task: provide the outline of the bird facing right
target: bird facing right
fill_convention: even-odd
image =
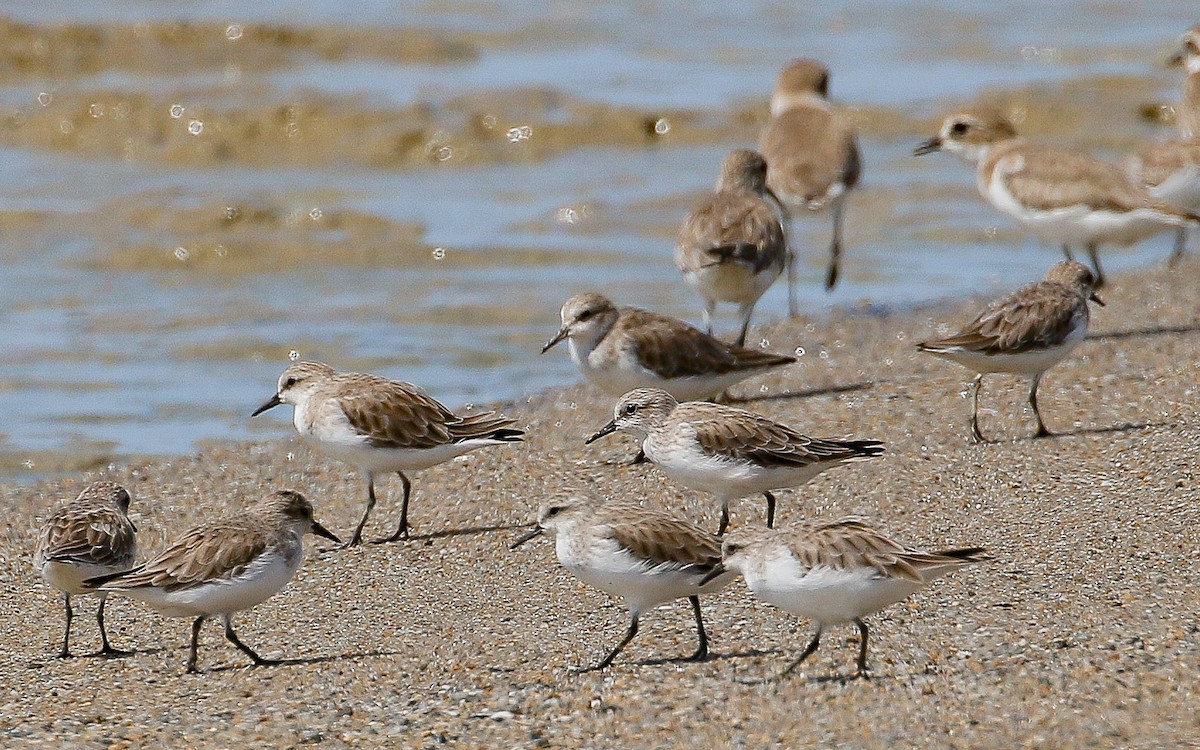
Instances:
[[[1025,286],[993,303],[955,335],[946,338],[918,343],[918,350],[949,359],[977,373],[972,383],[971,435],[976,442],[984,442],[978,421],[978,399],[984,373],[1012,373],[1031,377],[1029,401],[1038,423],[1037,437],[1051,435],[1042,419],[1037,403],[1037,389],[1044,373],[1067,356],[1085,337],[1089,321],[1088,301],[1104,304],[1095,292],[1096,277],[1086,266],[1074,261],[1063,261],[1050,268],[1042,280]]]
[[[754,596],[787,612],[816,621],[816,633],[801,655],[778,676],[786,677],[817,650],[825,627],[853,621],[861,632],[856,677],[867,677],[868,627],[862,618],[920,591],[933,580],[957,568],[984,559],[982,546],[926,552],[909,549],[856,518],[848,518],[834,521],[806,522],[775,530],[745,528],[732,531],[722,543],[722,564],[707,575],[711,579],[731,570],[741,575]]]
[[[260,604],[283,588],[297,572],[303,557],[302,536],[310,532],[339,543],[338,538],[314,520],[312,506],[300,492],[276,491],[256,504],[226,517],[196,526],[185,533],[155,558],[126,572],[100,576],[83,581],[86,587],[103,592],[116,592],[145,603],[167,617],[194,617],[187,672],[196,672],[199,636],[202,624],[209,616],[222,615],[227,639],[253,661],[256,666],[279,663],[263,658],[239,640],[232,626],[232,614]]]

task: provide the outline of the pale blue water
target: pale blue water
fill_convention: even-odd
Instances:
[[[288,171],[240,167],[197,169],[79,157],[33,149],[0,147],[0,212],[35,211],[98,217],[123,202],[184,207],[311,191],[334,197],[313,208],[346,208],[426,226],[426,242],[446,248],[446,256],[402,268],[309,267],[285,273],[225,274],[193,270],[94,270],[83,263],[104,250],[93,237],[72,230],[0,248],[0,414],[0,450],[13,455],[68,448],[73,441],[111,443],[115,454],[186,452],[202,440],[288,434],[282,417],[249,421],[245,416],[269,395],[287,359],[230,348],[230,356],[211,356],[229,341],[260,341],[340,365],[366,362],[381,374],[421,383],[449,404],[515,399],[578,378],[563,352],[537,357],[539,345],[554,332],[561,300],[582,289],[602,288],[619,300],[698,320],[698,306],[671,264],[671,237],[682,216],[655,201],[709,188],[723,153],[740,143],[677,146],[668,139],[641,149],[580,148],[545,161],[472,167],[426,167],[405,171],[351,167]],[[232,101],[263,85],[278,102],[302,101],[313,94],[354,97],[366,106],[439,105],[477,91],[549,87],[579,99],[641,108],[698,110],[741,107],[766,97],[780,63],[801,54],[822,58],[832,67],[834,98],[924,117],[985,87],[1009,88],[1099,74],[1145,75],[1158,82],[1146,98],[1171,97],[1176,78],[1157,64],[1178,34],[1196,21],[1194,3],[1166,0],[1151,4],[996,2],[806,3],[768,2],[694,4],[624,1],[597,3],[356,3],[352,19],[338,2],[85,2],[56,4],[17,0],[4,11],[26,22],[204,19],[225,23],[350,24],[413,26],[480,34],[481,55],[473,60],[442,65],[393,65],[374,61],[316,62],[228,80],[219,69],[149,76],[110,70],[68,81],[13,77],[0,82],[0,107],[33,107],[38,93],[101,90],[163,93],[219,90]],[[957,243],[922,240],[919,221],[888,230],[888,217],[867,215],[874,201],[851,199],[844,283],[830,296],[818,289],[829,228],[823,219],[802,223],[795,243],[808,251],[803,304],[815,313],[860,301],[895,306],[996,288],[1010,278],[1036,278],[1055,254],[1026,240]],[[866,190],[894,195],[896,217],[936,217],[940,225],[974,229],[1008,225],[974,195],[969,169],[949,157],[911,158],[912,138],[865,139]],[[1165,236],[1128,252],[1106,255],[1110,271],[1162,260],[1170,249]],[[543,248],[551,259],[541,266],[516,265],[494,248]],[[605,221],[574,226],[555,220],[560,208],[585,206]],[[953,206],[908,197],[913,188],[952,186]],[[760,303],[760,319],[779,317],[787,306],[781,284]],[[536,311],[536,315],[488,315],[491,306]]]

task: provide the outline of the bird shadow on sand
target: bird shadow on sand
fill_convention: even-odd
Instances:
[[[821,396],[855,392],[870,389],[876,385],[876,381],[863,381],[861,382],[823,387],[783,393],[774,393],[758,394],[740,397],[736,396],[730,397],[727,402],[731,404],[748,403],[763,401],[789,400],[802,399]]]
[[[1200,324],[1189,324],[1187,325],[1163,326],[1154,326],[1141,329],[1122,331],[1096,333],[1086,336],[1087,341],[1101,341],[1116,340],[1163,335],[1195,333],[1200,332]]]
[[[315,665],[334,662],[408,654],[404,651],[377,651],[356,652],[309,657],[284,658],[267,664],[257,665],[246,662],[225,664],[205,670],[201,670],[200,674],[209,673],[219,673],[249,668],[258,669],[269,669],[279,667]]]
[[[1010,441],[988,441],[984,444],[997,443],[1022,443],[1092,435],[1098,435],[1150,429],[1169,426],[1168,422],[1142,422],[1138,423],[1122,423],[1105,427],[1085,428],[1054,432],[1048,436],[1036,437],[1032,435],[1015,438]]]
[[[751,658],[765,656],[778,655],[784,653],[782,649],[750,649],[750,650],[730,652],[726,653],[710,652],[704,661],[695,661],[685,657],[667,657],[650,659],[634,662],[635,666],[654,666],[700,664],[726,660]]]
[[[54,664],[67,664],[81,660],[117,660],[134,658],[138,656],[158,654],[166,650],[162,647],[122,650],[117,653],[105,653],[98,651],[83,653],[72,653],[69,657],[61,658],[57,656],[30,660],[27,665],[31,668],[38,668]]]

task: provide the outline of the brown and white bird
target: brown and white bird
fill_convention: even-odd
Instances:
[[[1193,139],[1200,139],[1200,25],[1196,25],[1182,36],[1180,48],[1170,60],[1171,64],[1182,65],[1187,72],[1181,87],[1180,101],[1176,109],[1177,124],[1182,138]]]
[[[788,63],[779,74],[771,100],[771,118],[761,138],[760,149],[768,165],[767,184],[794,219],[798,210],[817,212],[828,209],[832,215],[832,234],[830,248],[830,261],[825,281],[826,290],[832,290],[838,281],[840,258],[843,252],[842,225],[844,206],[848,192],[858,185],[862,163],[855,132],[847,116],[828,102],[829,72],[823,63],[810,59],[797,59]],[[794,246],[795,233],[791,230],[793,245],[788,257],[789,307],[792,316],[798,314],[795,296],[796,276]]]
[[[283,588],[292,579],[303,558],[302,536],[310,532],[339,543],[339,539],[314,519],[312,506],[302,494],[292,491],[276,491],[257,503],[230,516],[193,527],[153,559],[131,570],[87,579],[85,585],[102,593],[113,592],[141,601],[167,617],[194,617],[187,672],[197,671],[199,633],[205,619],[218,615],[223,618],[226,638],[257,665],[278,664],[278,660],[265,659],[239,640],[232,626],[232,614],[260,604]]]
[[[128,516],[131,497],[123,487],[112,482],[102,481],[91,484],[83,490],[75,500],[60,507],[48,518],[42,529],[33,562],[34,567],[51,586],[64,593],[66,624],[60,658],[70,657],[69,642],[73,614],[71,596],[95,592],[82,584],[87,578],[126,571],[134,566],[137,554],[136,529]],[[111,647],[107,636],[104,618],[106,593],[100,592],[97,618],[102,644],[100,655],[118,655],[129,653]]]
[[[732,531],[722,544],[722,563],[707,575],[712,579],[731,571],[740,574],[755,597],[797,616],[815,621],[815,634],[803,652],[778,677],[786,677],[817,650],[825,627],[848,622],[856,623],[861,637],[855,677],[866,677],[869,630],[863,618],[924,589],[933,580],[960,567],[986,559],[982,546],[927,552],[907,548],[857,518],[848,518],[834,521],[803,522],[776,530],[745,528]]]
[[[681,401],[700,400],[717,396],[744,379],[794,363],[795,357],[774,354],[757,348],[747,348],[723,342],[678,319],[632,307],[617,307],[605,296],[595,293],[582,293],[569,298],[561,308],[561,327],[542,349],[543,353],[564,340],[568,343],[571,358],[588,380],[606,393],[617,396],[639,387],[660,387]]]
[[[772,490],[800,486],[832,466],[874,458],[883,452],[883,443],[875,440],[848,440],[813,438],[756,413],[724,405],[701,402],[680,403],[662,389],[638,389],[625,394],[615,407],[613,420],[585,441],[589,443],[618,430],[627,431],[639,439],[646,457],[661,468],[673,480],[688,487],[717,495],[722,509],[717,534],[723,534],[728,526],[730,501],[759,493],[767,500],[767,526],[773,526],[776,502]]]
[[[489,411],[460,417],[413,384],[361,373],[339,373],[324,363],[300,362],[288,367],[279,378],[276,394],[252,413],[252,417],[285,402],[294,406],[293,422],[298,433],[322,452],[361,468],[367,474],[368,496],[366,508],[347,546],[359,545],[369,515],[376,502],[374,479],[378,472],[396,472],[403,484],[403,500],[400,523],[395,533],[379,542],[390,542],[409,538],[407,515],[412,486],[404,471],[428,468],[480,448],[522,441],[523,431],[510,427],[515,421]]]
[[[1194,213],[1200,211],[1200,26],[1196,26],[1184,35],[1180,51],[1170,61],[1187,67],[1187,72],[1181,92],[1181,99],[1176,108],[1176,119],[1181,137],[1144,145],[1127,156],[1123,163],[1124,168],[1134,182],[1165,202]],[[1170,261],[1172,265],[1181,258],[1186,248],[1187,226],[1179,226],[1176,231],[1176,242]]]
[[[1079,151],[1034,144],[1020,138],[1011,122],[996,109],[979,107],[946,116],[938,134],[914,149],[915,156],[945,150],[977,165],[977,186],[980,194],[996,208],[1019,222],[1042,242],[1060,246],[1069,260],[1072,247],[1085,247],[1094,267],[1098,287],[1105,282],[1097,250],[1103,244],[1126,246],[1157,233],[1200,221],[1200,215],[1169,205],[1135,184],[1121,168]]]
[[[699,643],[697,649],[687,660],[698,661],[708,657],[708,641],[701,614],[699,596],[717,591],[732,580],[733,575],[715,576],[698,585],[720,561],[720,538],[688,522],[665,512],[631,503],[601,501],[578,496],[544,503],[539,507],[536,529],[513,544],[513,549],[545,531],[554,535],[557,556],[561,564],[582,581],[624,600],[632,617],[625,638],[596,665],[583,671],[605,669],[637,634],[641,615],[667,602],[687,597],[693,611]]]
[[[755,304],[782,272],[788,253],[779,203],[767,197],[767,165],[760,154],[752,150],[740,149],[732,152],[724,159],[715,192],[689,214],[678,232],[674,260],[685,279],[704,299],[703,318],[708,334],[713,334],[712,317],[719,301],[738,304],[741,325],[736,345],[744,345]]]
[[[984,440],[978,421],[978,401],[984,373],[1010,373],[1031,377],[1029,401],[1038,423],[1037,437],[1051,435],[1041,417],[1037,402],[1037,390],[1044,373],[1065,358],[1084,340],[1089,322],[1088,301],[1104,305],[1095,292],[1096,278],[1089,268],[1075,261],[1063,261],[1052,267],[1042,280],[1025,286],[993,303],[954,336],[918,343],[918,349],[953,361],[977,373],[972,383],[971,435],[978,443]]]

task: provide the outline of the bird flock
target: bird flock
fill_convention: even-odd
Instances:
[[[830,213],[832,229],[825,288],[838,284],[846,199],[858,183],[863,164],[850,119],[828,101],[829,72],[821,62],[804,58],[787,64],[778,76],[759,150],[737,149],[724,158],[715,190],[686,217],[678,233],[673,259],[686,282],[702,298],[705,332],[673,317],[619,305],[595,291],[577,294],[561,305],[561,326],[541,353],[563,343],[586,380],[616,399],[612,420],[585,439],[589,444],[619,430],[635,436],[641,446],[632,463],[653,463],[674,483],[715,496],[721,513],[716,533],[661,509],[568,493],[541,503],[531,532],[512,543],[513,549],[546,532],[554,537],[557,559],[573,576],[626,602],[631,618],[624,638],[590,669],[606,669],[638,632],[640,615],[664,603],[687,598],[695,618],[698,646],[688,659],[703,660],[709,653],[700,600],[741,576],[756,598],[815,623],[814,635],[799,657],[777,676],[785,677],[817,650],[825,627],[853,622],[861,636],[855,676],[866,676],[869,630],[864,618],[918,591],[943,574],[988,558],[982,546],[925,551],[900,544],[861,519],[809,520],[775,528],[777,491],[800,486],[828,468],[881,456],[885,443],[876,439],[807,436],[793,427],[728,404],[727,389],[748,378],[792,365],[796,358],[744,345],[758,298],[787,270],[790,314],[796,314],[796,252],[788,241],[792,223],[803,211]],[[944,150],[974,164],[981,197],[1067,256],[1040,279],[994,302],[952,336],[920,343],[918,349],[974,371],[970,438],[983,442],[977,405],[985,373],[1028,376],[1037,437],[1051,434],[1036,402],[1041,377],[1082,342],[1104,278],[1098,247],[1130,244],[1159,231],[1177,232],[1173,263],[1185,249],[1187,227],[1200,222],[1200,38],[1199,25],[1185,34],[1176,61],[1188,69],[1177,114],[1180,137],[1142,147],[1117,167],[1082,152],[1026,142],[1000,110],[977,108],[947,114],[937,134],[915,148],[916,156]],[[193,619],[187,672],[198,671],[199,636],[207,618],[222,617],[225,637],[257,665],[273,663],[239,640],[232,616],[263,602],[285,586],[302,563],[304,535],[312,533],[340,544],[342,540],[315,519],[312,503],[296,490],[278,490],[233,515],[197,524],[148,561],[138,564],[137,530],[129,518],[130,492],[115,483],[100,480],[57,509],[45,522],[32,561],[47,583],[64,595],[66,624],[59,656],[69,657],[73,596],[99,594],[97,617],[104,656],[123,654],[109,643],[104,617],[105,597],[114,593],[137,600],[165,616]],[[409,539],[410,473],[479,449],[522,442],[525,434],[512,419],[493,412],[456,414],[415,385],[366,374],[344,373],[318,362],[295,362],[280,375],[274,394],[251,415],[289,404],[296,432],[318,450],[358,469],[368,484],[363,513],[345,547],[360,545],[376,500],[376,478],[396,472],[403,488],[399,525],[379,543]],[[743,523],[729,531],[731,503],[755,495],[766,499],[765,526]],[[740,328],[732,344],[714,336],[713,319],[718,303],[737,304]],[[1091,268],[1072,259],[1075,250],[1087,251]]]

